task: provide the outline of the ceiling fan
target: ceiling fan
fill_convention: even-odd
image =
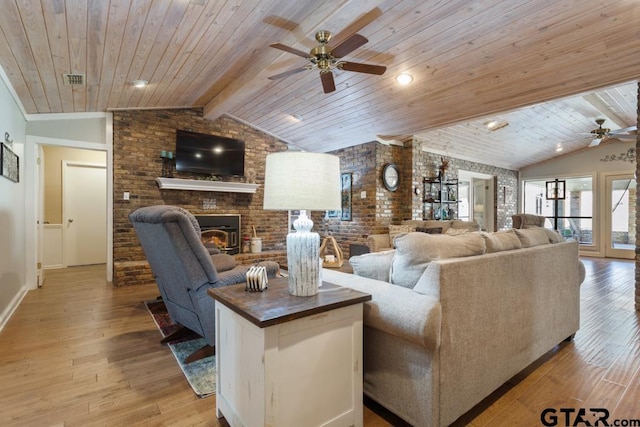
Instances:
[[[598,145],[602,142],[612,139],[626,140],[627,139],[632,140],[637,138],[637,126],[633,126],[621,129],[613,130],[606,128],[601,127],[605,123],[605,119],[598,119],[595,121],[598,126],[599,127],[591,131],[590,134],[594,139],[590,143],[589,147],[594,147]]]
[[[332,35],[329,31],[321,30],[315,34],[315,38],[319,44],[308,53],[279,43],[270,44],[271,47],[305,58],[309,61],[307,65],[269,77],[270,80],[276,80],[307,70],[318,69],[324,92],[329,93],[335,91],[335,84],[333,74],[333,69],[379,75],[383,74],[386,70],[385,66],[368,64],[346,61],[341,58],[368,42],[367,38],[355,33],[383,14],[379,8],[375,8],[355,21],[336,35]],[[333,45],[328,44],[333,39]]]

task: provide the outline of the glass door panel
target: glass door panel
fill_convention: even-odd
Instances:
[[[635,256],[636,238],[635,240],[636,230],[636,182],[632,175],[615,175],[606,178],[606,205],[605,209],[606,215],[606,239],[605,256],[608,257],[633,259]]]

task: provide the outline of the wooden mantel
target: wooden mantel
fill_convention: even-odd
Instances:
[[[257,184],[234,182],[182,179],[157,177],[156,182],[160,189],[186,190],[195,191],[225,192],[246,193],[255,193],[260,184]]]

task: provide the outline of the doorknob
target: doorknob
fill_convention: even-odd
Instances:
[[[68,219],[68,223],[72,223],[73,221],[73,219]]]

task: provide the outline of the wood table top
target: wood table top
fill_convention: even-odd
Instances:
[[[223,304],[258,327],[263,328],[338,308],[360,303],[371,300],[371,295],[348,288],[335,285],[324,281],[317,295],[304,297],[290,295],[288,289],[288,278],[270,278],[268,288],[262,292],[250,292],[245,290],[245,284],[232,285],[209,289],[208,294],[218,302]]]

